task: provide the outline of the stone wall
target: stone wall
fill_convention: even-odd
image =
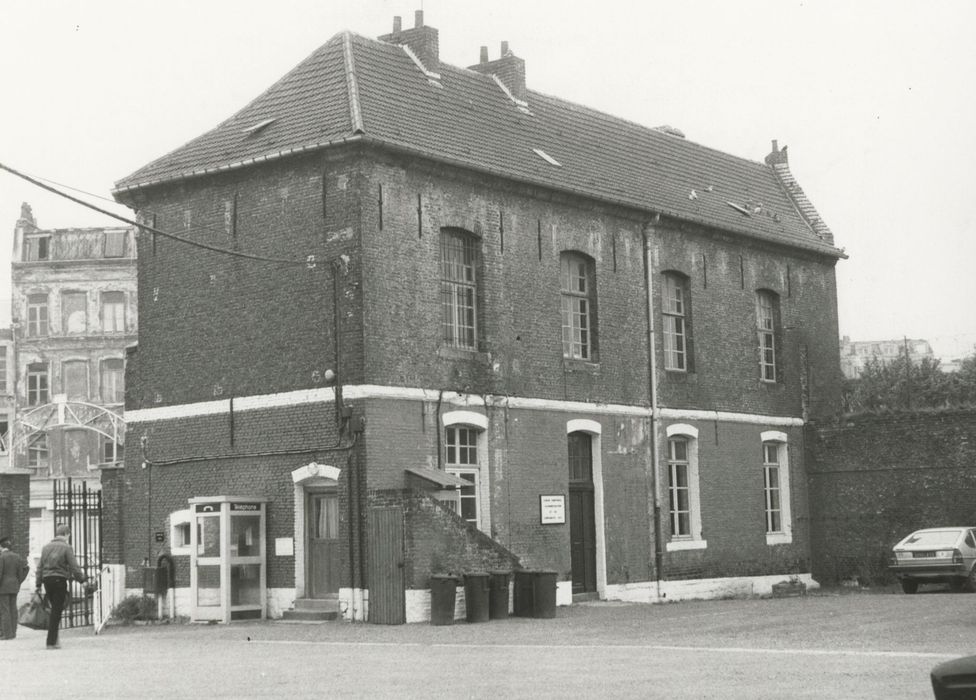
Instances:
[[[892,546],[916,529],[949,525],[976,526],[976,409],[856,416],[833,424],[814,427],[808,431],[808,471],[811,515],[813,574],[821,583],[829,584],[857,578],[863,585],[891,580],[886,568]]]

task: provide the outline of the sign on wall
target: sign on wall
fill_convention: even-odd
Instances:
[[[566,522],[565,509],[565,495],[540,495],[540,524],[563,524]]]

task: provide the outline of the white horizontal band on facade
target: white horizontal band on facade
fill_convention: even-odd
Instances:
[[[374,385],[353,385],[342,387],[343,397],[348,400],[379,399],[440,402],[454,407],[505,408],[623,416],[652,416],[647,406],[572,401],[491,395],[466,394],[428,389]],[[802,418],[701,410],[658,408],[657,417],[663,420],[676,420],[742,423],[768,426],[799,427],[804,424]],[[231,399],[210,401],[127,411],[124,417],[128,425],[178,419],[226,414],[230,413]],[[332,402],[336,399],[333,387],[326,387],[271,394],[240,397],[233,398],[234,412]]]

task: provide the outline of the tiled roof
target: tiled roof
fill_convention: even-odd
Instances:
[[[774,166],[733,156],[660,131],[531,90],[527,92],[528,113],[518,107],[491,76],[441,63],[436,68],[440,80],[431,80],[402,47],[348,33],[338,34],[260,96],[221,125],[115,183],[118,192],[217,171],[355,139],[361,139],[505,177],[839,256],[831,234],[783,163]]]

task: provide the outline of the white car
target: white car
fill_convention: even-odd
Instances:
[[[917,592],[920,583],[948,583],[953,591],[963,590],[976,591],[976,527],[943,527],[917,530],[894,546],[889,568],[897,577],[904,592],[911,595]]]

